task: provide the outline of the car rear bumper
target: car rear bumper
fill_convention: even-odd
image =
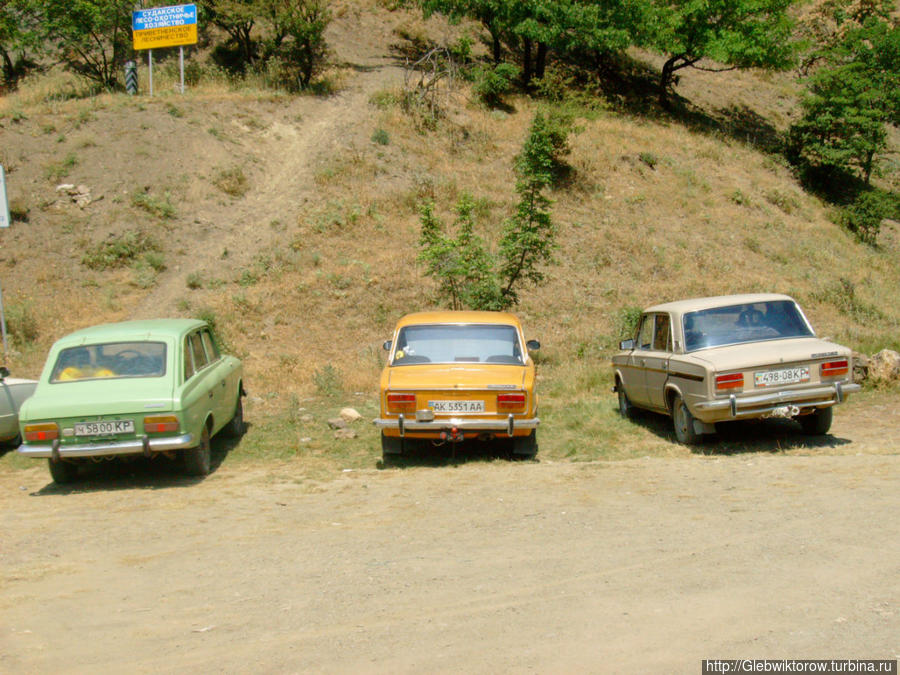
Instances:
[[[537,428],[540,422],[539,418],[516,418],[511,414],[504,418],[491,419],[477,418],[444,418],[427,421],[407,418],[402,414],[395,418],[376,418],[373,422],[375,426],[383,430],[397,430],[402,438],[407,432],[414,433],[436,433],[456,429],[463,432],[467,431],[502,434],[512,437],[517,430],[532,430]]]
[[[861,391],[861,385],[853,383],[837,383],[830,385],[798,390],[785,390],[764,394],[745,396],[732,395],[726,398],[696,403],[691,407],[692,414],[698,419],[705,422],[712,422],[769,416],[785,408],[796,408],[798,412],[806,408],[826,407],[842,403],[847,395]]]
[[[61,445],[57,439],[52,445],[23,443],[17,450],[22,455],[37,458],[73,458],[136,454],[145,454],[189,448],[197,445],[193,434],[189,433],[177,436],[154,438],[143,437],[135,440],[71,445]]]

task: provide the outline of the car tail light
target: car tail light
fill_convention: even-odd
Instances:
[[[400,413],[415,412],[416,399],[415,394],[411,393],[387,393],[387,408],[389,412]]]
[[[520,392],[521,393],[508,393],[498,394],[497,399],[497,408],[498,412],[515,412],[524,410],[526,402],[526,398],[525,394]]]
[[[822,377],[829,377],[845,375],[849,372],[849,361],[845,359],[843,360],[828,362],[821,364],[821,370],[820,372]]]
[[[176,416],[168,415],[170,416],[148,416],[144,418],[143,426],[145,433],[151,434],[154,433],[176,433],[179,429],[179,422]]]
[[[744,378],[743,373],[733,373],[731,374],[720,375],[716,376],[716,390],[743,389],[744,383]]]
[[[59,427],[54,423],[41,423],[39,424],[27,424],[24,428],[26,441],[51,441],[59,438]]]

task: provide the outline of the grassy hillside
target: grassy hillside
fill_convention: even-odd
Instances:
[[[380,347],[399,315],[435,306],[431,281],[417,262],[418,205],[433,198],[445,219],[463,190],[476,197],[482,235],[496,235],[515,204],[512,165],[540,101],[512,95],[504,111],[486,109],[461,81],[439,98],[443,117],[430,129],[400,105],[404,90],[403,54],[413,49],[409,38],[442,42],[461,30],[405,12],[389,12],[374,2],[343,4],[328,32],[335,65],[325,76],[327,95],[295,97],[209,77],[177,94],[172,61],[158,66],[155,95],[81,97],[78,84],[57,75],[45,76],[0,99],[0,151],[16,223],[0,235],[0,280],[12,334],[11,371],[36,377],[49,344],[65,333],[89,324],[150,316],[202,316],[214,321],[229,349],[243,358],[252,399],[247,416],[255,424],[241,446],[246,452],[287,457],[336,451],[328,432],[305,418],[301,408],[323,414],[350,403],[373,417],[377,378],[383,359]],[[794,113],[796,84],[789,75],[695,73],[684,74],[678,89],[686,104],[677,119],[661,114],[635,96],[571,96],[560,104],[575,112],[578,130],[571,138],[570,173],[553,195],[559,250],[545,286],[525,291],[518,309],[530,334],[545,345],[540,353],[545,425],[542,456],[624,456],[647,451],[682,452],[657,439],[665,432],[622,422],[612,412],[608,359],[620,337],[628,309],[684,297],[748,291],[784,291],[799,299],[818,331],[865,352],[900,346],[900,309],[894,301],[900,279],[900,244],[895,223],[884,226],[878,248],[862,246],[833,222],[829,206],[804,191],[782,159],[766,150]],[[377,453],[375,431],[366,428],[350,454],[365,461]],[[92,201],[81,207],[56,187],[64,182],[88,187]],[[640,69],[658,66],[648,55],[633,54]],[[272,441],[288,429],[287,444]]]

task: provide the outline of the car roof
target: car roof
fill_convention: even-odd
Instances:
[[[688,299],[655,305],[644,310],[644,312],[667,312],[678,315],[696,311],[719,307],[781,300],[794,301],[790,296],[773,293],[756,293],[754,294],[745,294],[718,296]]]
[[[133,339],[140,340],[152,338],[178,338],[193,329],[199,327],[206,326],[206,322],[196,319],[153,319],[149,320],[138,320],[103,324],[89,327],[76,331],[61,338],[57,343],[74,344],[80,344],[110,340],[120,340]]]
[[[519,326],[520,322],[514,314],[504,312],[482,311],[430,311],[414,313],[406,315],[399,320],[397,326],[398,328],[409,325],[434,324],[503,324]]]

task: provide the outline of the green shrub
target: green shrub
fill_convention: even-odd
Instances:
[[[624,339],[634,338],[638,323],[642,314],[642,309],[637,306],[630,305],[620,309],[618,313],[618,334]]]
[[[881,223],[890,213],[890,205],[884,195],[876,191],[867,191],[859,195],[853,203],[843,209],[840,217],[842,225],[862,242],[873,246],[877,243],[877,239],[880,232]]]
[[[37,318],[32,314],[30,302],[12,303],[4,307],[7,335],[13,343],[21,347],[25,347],[35,341],[39,334],[39,324]]]
[[[317,391],[321,396],[329,398],[336,398],[343,392],[342,376],[341,371],[330,364],[326,364],[320,368],[317,368],[313,375],[313,381]]]
[[[86,252],[82,259],[81,263],[92,270],[104,270],[123,267],[132,264],[146,254],[159,252],[159,246],[151,236],[145,233],[136,231],[127,231],[120,235],[111,234],[106,240],[93,250]]]
[[[502,104],[502,96],[512,91],[516,79],[519,75],[519,69],[514,65],[507,63],[501,63],[491,67],[481,67],[474,70],[475,82],[473,88],[476,95],[486,104],[492,107]]]
[[[163,197],[158,197],[149,192],[136,192],[132,194],[131,199],[132,205],[141,209],[152,215],[164,220],[174,218],[176,214],[175,208],[171,202],[171,196],[169,192],[165,192]]]
[[[372,142],[381,145],[388,145],[390,142],[390,138],[388,132],[383,129],[379,128],[374,131],[371,138]]]

